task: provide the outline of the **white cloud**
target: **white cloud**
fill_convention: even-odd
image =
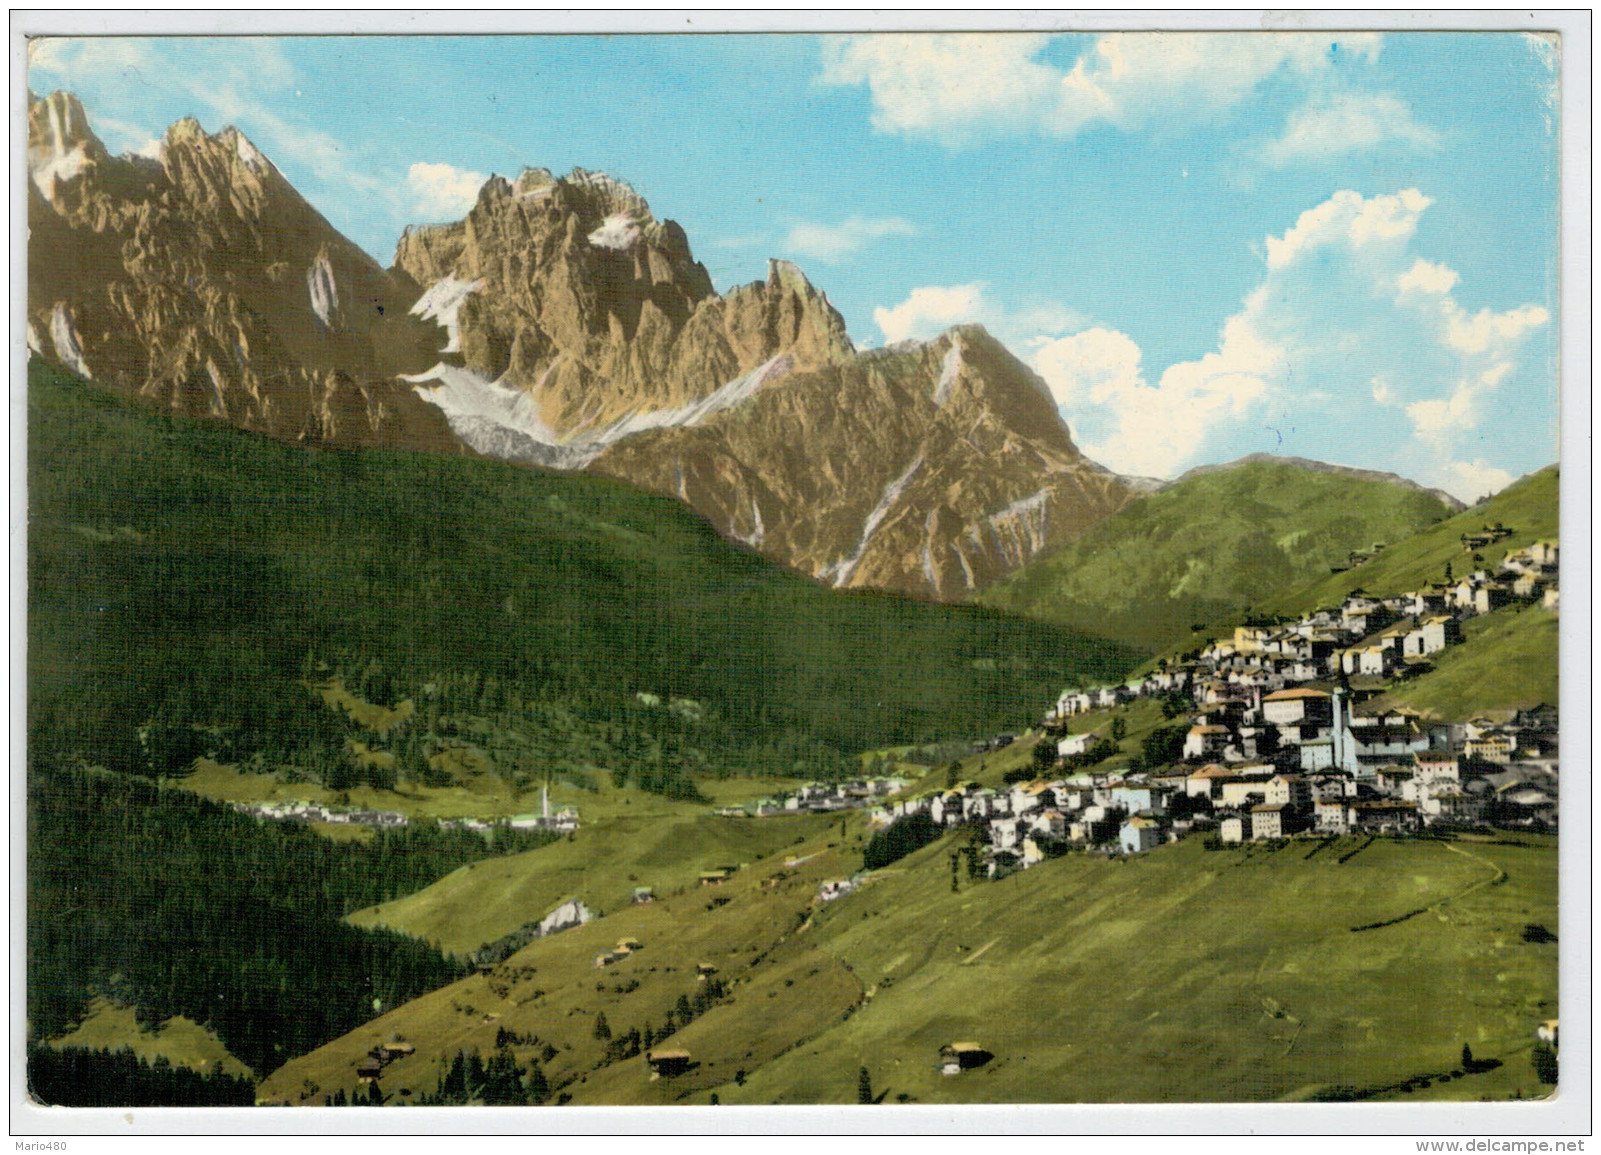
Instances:
[[[431,221],[454,220],[463,216],[471,209],[486,178],[483,174],[458,168],[444,163],[415,162],[408,169],[406,184],[412,198],[412,209],[416,214]]]
[[[1413,291],[1438,295],[1450,292],[1455,286],[1459,278],[1454,270],[1419,257],[1408,271],[1397,280],[1397,289],[1403,293]]]
[[[890,344],[910,339],[925,340],[936,336],[952,325],[979,321],[993,309],[984,296],[985,287],[981,282],[954,286],[927,286],[914,288],[906,300],[890,308],[876,307],[873,319]]]
[[[1197,361],[1169,366],[1155,386],[1148,383],[1140,369],[1141,352],[1131,338],[1115,330],[1093,329],[1043,344],[1035,353],[1034,366],[1073,421],[1088,417],[1078,430],[1084,451],[1093,459],[1120,473],[1165,476],[1176,471],[1175,463],[1191,459],[1217,424],[1244,416],[1269,389],[1268,379],[1278,362],[1278,351],[1261,340],[1251,328],[1250,311],[1262,307],[1259,299],[1225,325],[1219,349]]]
[[[784,242],[786,252],[832,264],[854,253],[872,241],[888,236],[911,236],[916,234],[916,227],[902,217],[875,218],[853,215],[838,225],[804,222],[792,226]]]
[[[1066,68],[1044,59],[1053,36],[1027,33],[867,35],[836,37],[824,41],[822,79],[825,84],[868,87],[873,103],[872,123],[879,131],[929,138],[956,148],[995,135],[1034,135],[1067,139],[1090,125],[1109,124],[1126,131],[1213,121],[1241,103],[1267,79],[1283,73],[1306,85],[1327,75],[1331,67],[1330,38],[1325,34],[1279,33],[1116,33],[1099,37]],[[1373,59],[1382,41],[1376,34],[1341,35],[1340,52]],[[1395,111],[1389,108],[1387,123],[1395,123]]]
[[[822,82],[833,85],[868,85],[873,97],[873,126],[881,131],[930,136],[959,144],[983,132],[1026,126],[1027,119],[1050,104],[1061,79],[1059,72],[1034,60],[1051,37],[1035,34],[908,34],[834,37],[824,41]]]
[[[1047,342],[1053,335],[1086,327],[1090,322],[1082,314],[1058,302],[1048,301],[1013,310],[989,295],[986,283],[976,282],[961,285],[916,287],[897,306],[875,308],[873,318],[889,344],[909,339],[928,340],[956,324],[981,323],[995,338],[1016,349]]]
[[[1299,161],[1322,160],[1372,148],[1386,142],[1399,142],[1418,149],[1433,150],[1440,146],[1440,134],[1416,121],[1406,103],[1392,94],[1347,91],[1315,96],[1310,103],[1290,114],[1282,135],[1260,147],[1259,158],[1271,167],[1280,168]]]
[[[1046,382],[1059,405],[1068,407],[1086,404],[1103,405],[1145,385],[1140,364],[1141,351],[1132,339],[1117,330],[1095,327],[1075,334],[1046,341],[1037,347],[1033,360],[1034,367]]]
[[[1526,342],[1551,320],[1547,308],[1537,304],[1470,312],[1457,300],[1458,272],[1413,252],[1419,218],[1432,202],[1417,189],[1370,197],[1343,190],[1303,214],[1282,236],[1264,238],[1264,277],[1223,326],[1216,351],[1168,366],[1153,383],[1145,377],[1135,341],[1106,326],[1032,344],[1034,361],[1090,456],[1119,472],[1169,476],[1196,462],[1263,449],[1386,468],[1426,477],[1464,498],[1476,497],[1505,471],[1479,457],[1463,462],[1489,445],[1528,444],[1541,430],[1497,427],[1488,414],[1502,412]]]
[[[1479,498],[1494,495],[1517,479],[1506,470],[1490,465],[1482,457],[1471,461],[1454,461],[1445,465],[1429,478],[1430,483],[1438,486],[1467,502],[1474,502]]]
[[[1338,191],[1327,201],[1302,213],[1295,224],[1280,238],[1269,236],[1265,241],[1267,266],[1271,270],[1287,266],[1306,253],[1315,250],[1341,247],[1351,249],[1408,241],[1414,235],[1419,217],[1433,202],[1414,187],[1393,195],[1382,195],[1366,198],[1351,190]]]

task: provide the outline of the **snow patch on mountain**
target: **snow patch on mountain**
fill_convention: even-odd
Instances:
[[[949,397],[953,386],[962,367],[962,346],[959,340],[953,339],[943,359],[941,374],[937,382],[934,394],[934,401],[937,406],[943,406]]]
[[[749,372],[727,383],[703,398],[672,409],[648,411],[626,415],[597,436],[610,442],[646,429],[674,426],[697,425],[716,412],[728,409],[755,396],[764,386],[787,374],[793,365],[788,355],[781,354],[770,359]]]
[[[758,504],[752,494],[751,501],[751,510],[753,525],[751,532],[747,535],[743,535],[731,530],[731,535],[736,540],[750,547],[755,548],[759,547],[765,535],[765,529]]]
[[[482,280],[464,281],[449,275],[429,287],[409,311],[411,315],[433,321],[447,330],[448,340],[441,353],[460,353],[459,311],[467,296],[483,287]]]
[[[48,200],[53,200],[57,185],[71,180],[82,174],[88,158],[80,145],[70,151],[53,157],[36,165],[32,174],[35,183],[42,195]]]
[[[561,469],[582,469],[614,442],[647,429],[700,424],[708,416],[754,396],[764,384],[790,371],[790,358],[780,355],[722,386],[712,394],[681,407],[630,414],[596,431],[564,439],[544,422],[535,393],[555,364],[549,365],[533,391],[527,392],[488,380],[470,370],[441,363],[422,374],[401,377],[414,385],[420,398],[440,408],[454,432],[469,446],[486,455]],[[430,381],[439,383],[433,388],[421,387]]]
[[[319,252],[307,274],[307,282],[311,308],[325,328],[333,328],[333,315],[338,309],[338,295],[333,270],[325,251]]]
[[[616,179],[603,172],[592,172],[576,166],[564,179],[567,184],[586,187],[596,190],[614,203],[624,205],[635,213],[643,216],[648,214],[649,210],[645,199],[627,183]]]
[[[1043,549],[1047,540],[1047,505],[1050,495],[1050,489],[1044,489],[1011,503],[986,518],[996,547],[1009,568],[1014,568],[1031,559]]]
[[[71,317],[65,304],[58,302],[53,308],[51,320],[51,337],[57,358],[75,373],[86,379],[92,376],[83,355],[80,341]]]
[[[941,584],[935,569],[932,550],[934,529],[937,519],[937,510],[930,509],[925,519],[925,533],[922,551],[922,569],[925,577],[937,597],[941,595]]]
[[[611,214],[606,218],[601,226],[589,234],[587,238],[590,244],[600,248],[617,251],[625,251],[640,239],[641,233],[631,214],[625,212]]]
[[[63,101],[53,96],[46,101],[46,115],[50,131],[49,149],[32,157],[31,176],[40,192],[47,200],[53,200],[57,184],[73,179],[81,174],[87,162],[87,156],[82,142],[70,148],[66,147],[67,129],[63,115]]]
[[[846,586],[876,530],[924,462],[924,454],[920,450],[905,471],[887,485],[879,502],[865,520],[861,537],[853,554],[848,558],[841,559],[832,566],[826,567],[821,576],[831,577],[835,588]]]
[[[211,416],[223,418],[227,415],[223,392],[224,388],[224,382],[220,372],[214,361],[208,359],[206,367],[212,388]]]
[[[244,135],[236,130],[234,134],[234,141],[236,154],[248,170],[259,174],[264,174],[270,171],[271,165],[267,160]]]
[[[564,445],[542,419],[537,402],[526,393],[489,380],[465,368],[440,363],[421,375],[402,375],[401,379],[413,384],[419,398],[440,408],[454,433],[471,448],[490,457],[560,469],[578,469],[588,464],[599,450],[589,445]],[[434,388],[422,387],[429,382],[438,382]]]
[[[968,559],[959,542],[953,541],[952,546],[962,567],[967,588],[971,590],[975,588],[975,577]]]

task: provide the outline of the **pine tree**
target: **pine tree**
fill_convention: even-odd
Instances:
[[[548,1099],[550,1092],[550,1086],[539,1062],[535,1060],[531,1065],[525,1085],[527,1102],[534,1105],[541,1105]]]
[[[467,1093],[466,1098],[470,1100],[480,1094],[486,1080],[487,1074],[483,1063],[476,1049],[467,1054],[465,1077]]]
[[[871,1104],[873,1099],[872,1085],[868,1069],[864,1066],[859,1068],[857,1098],[858,1104]]]
[[[611,1030],[605,1016],[604,1012],[600,1012],[597,1016],[593,1031],[593,1038],[600,1040],[610,1040],[612,1036]]]

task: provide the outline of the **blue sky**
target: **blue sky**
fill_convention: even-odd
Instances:
[[[1548,42],[1516,33],[1066,35],[155,39],[53,40],[33,45],[30,88],[75,90],[112,150],[151,150],[168,123],[192,114],[210,131],[237,124],[334,224],[386,265],[405,223],[459,218],[488,174],[580,166],[628,180],[663,218],[678,219],[720,289],[764,276],[766,257],[795,259],[842,312],[859,346],[930,336],[957,322],[980,320],[1045,377],[1082,448],[1117,471],[1160,476],[1262,450],[1395,471],[1471,500],[1557,458],[1557,53]]]

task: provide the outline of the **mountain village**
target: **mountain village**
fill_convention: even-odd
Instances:
[[[1383,599],[1355,589],[1341,604],[1286,623],[1240,625],[1230,637],[1122,684],[1064,692],[1044,717],[1044,742],[1056,741],[1052,768],[1069,769],[1101,762],[1108,753],[1107,726],[1067,733],[1072,720],[1150,697],[1190,712],[1180,762],[1124,772],[1092,770],[1017,783],[1005,791],[968,783],[887,802],[869,816],[878,827],[918,813],[942,827],[971,826],[978,828],[985,873],[995,878],[1074,847],[1136,854],[1195,831],[1226,842],[1367,832],[1401,833],[1488,821],[1556,828],[1559,713],[1552,704],[1517,712],[1509,719],[1429,720],[1416,711],[1376,705],[1387,686],[1429,669],[1432,656],[1462,640],[1461,622],[1510,607],[1558,608],[1559,546],[1544,540],[1507,556],[1495,574],[1479,569],[1457,583],[1426,586]],[[1463,546],[1472,551],[1507,532],[1496,526]]]

